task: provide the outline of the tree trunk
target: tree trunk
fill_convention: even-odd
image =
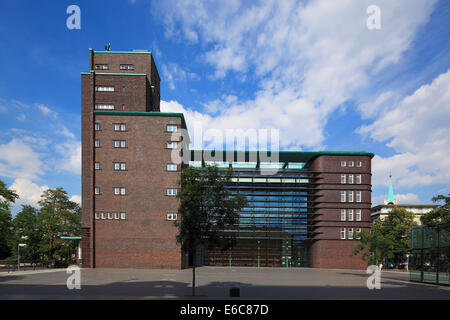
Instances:
[[[195,280],[195,268],[196,260],[195,262],[196,258],[195,260],[196,255],[196,251],[194,248],[192,252],[193,254],[193,269],[192,286],[192,295],[195,296],[195,285],[196,287]]]

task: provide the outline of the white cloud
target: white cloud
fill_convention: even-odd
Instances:
[[[299,148],[306,147],[321,148],[324,136],[323,130],[330,114],[357,90],[369,85],[371,76],[399,60],[401,56],[410,46],[418,29],[427,22],[436,1],[420,0],[397,1],[379,0],[376,4],[381,8],[382,30],[371,31],[366,28],[366,10],[372,1],[335,1],[321,0],[304,3],[299,1],[261,1],[248,3],[235,0],[200,2],[194,0],[157,2],[166,30],[166,35],[170,37],[183,37],[192,43],[201,43],[207,50],[202,58],[215,68],[215,77],[224,77],[231,72],[237,72],[242,78],[248,71],[255,72],[259,79],[260,89],[253,100],[225,103],[228,107],[214,116],[208,115],[202,116],[219,128],[252,128],[277,127],[281,129],[282,145]],[[373,116],[383,101],[379,101],[366,116]],[[385,101],[389,97],[380,97]]]
[[[81,196],[79,195],[73,195],[69,200],[74,202],[80,205],[81,205]]]
[[[389,111],[383,114],[371,124],[360,128],[359,133],[368,135],[376,141],[385,142],[398,153],[394,156],[383,158],[376,155],[373,160],[373,184],[377,184],[392,170],[397,185],[410,187],[419,185],[442,184],[448,184],[450,178],[450,69],[445,73],[441,74],[429,84],[422,86],[411,95],[406,97]]]
[[[56,146],[56,151],[63,157],[58,160],[59,163],[58,168],[70,172],[77,175],[81,175],[81,142],[77,141],[70,141],[63,144]]]
[[[49,189],[47,185],[40,186],[32,182],[31,180],[22,178],[17,178],[11,186],[10,189],[14,190],[19,194],[19,199],[15,201],[14,207],[18,208],[20,205],[25,204],[36,206],[38,205],[38,201],[42,198],[40,197],[45,190]]]
[[[163,81],[166,81],[170,89],[173,90],[175,89],[175,81],[198,80],[199,76],[195,73],[189,72],[183,69],[176,64],[174,63],[169,63],[168,65],[164,64],[162,65],[162,69]]]
[[[398,204],[420,204],[421,202],[417,194],[412,193],[408,193],[406,194],[395,194],[395,200],[396,198]],[[378,195],[380,196],[372,197],[372,206],[374,206],[384,204],[384,200],[386,199],[386,195]],[[386,193],[387,195],[387,190]]]
[[[15,138],[6,144],[0,144],[0,176],[3,176],[13,178],[18,178],[33,179],[42,173],[43,164],[38,154],[26,143],[23,140]]]
[[[46,106],[42,104],[37,104],[37,107],[40,112],[44,115],[47,116],[52,116],[55,120],[57,117],[57,113],[53,111],[49,108]]]

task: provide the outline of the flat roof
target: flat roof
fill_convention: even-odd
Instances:
[[[307,162],[314,158],[318,156],[325,155],[343,156],[351,155],[368,156],[372,158],[375,157],[373,153],[362,151],[279,151],[279,161],[286,162]],[[215,153],[223,153],[225,161],[227,153],[233,153],[233,159],[246,159],[243,161],[249,161],[255,159],[260,162],[260,153],[266,153],[270,157],[274,151],[247,151],[225,150],[191,150],[191,160],[200,159],[198,158],[204,159],[198,156],[199,154],[203,155],[204,152],[212,153],[212,156],[215,156]]]

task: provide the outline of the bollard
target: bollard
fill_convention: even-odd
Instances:
[[[235,287],[231,287],[233,288],[230,288],[230,297],[240,297],[240,288]]]

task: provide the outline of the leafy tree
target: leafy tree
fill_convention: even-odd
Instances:
[[[239,215],[239,211],[246,205],[247,201],[243,195],[232,195],[229,189],[226,187],[231,181],[233,174],[231,170],[219,170],[217,166],[207,166],[200,168],[188,168],[182,171],[180,183],[181,190],[177,195],[180,201],[178,212],[182,218],[174,224],[178,227],[177,243],[181,243],[183,251],[188,252],[193,260],[192,294],[195,296],[195,259],[198,248],[221,247],[225,250],[231,246],[233,237],[231,233],[224,232],[225,229],[229,230],[234,228],[238,221]]]
[[[397,266],[404,261],[409,250],[409,245],[410,229],[417,224],[414,220],[414,213],[410,212],[403,208],[395,207],[386,218],[376,220],[372,226],[370,233],[362,232],[356,234],[356,238],[360,238],[359,243],[354,249],[352,255],[362,252],[362,258],[372,264],[378,265],[380,262],[387,263],[392,263]]]
[[[77,203],[70,201],[66,191],[62,188],[45,190],[41,196],[41,200],[38,202],[41,208],[37,218],[41,232],[42,242],[41,240],[40,250],[47,253],[48,258],[52,259],[55,253],[62,255],[70,250],[73,246],[71,243],[60,239],[63,236],[72,236],[80,234],[81,223],[80,208]]]
[[[22,211],[17,214],[14,219],[12,223],[14,232],[14,236],[12,240],[12,246],[14,255],[17,257],[17,247],[19,243],[25,243],[27,246],[20,248],[20,253],[21,259],[28,260],[35,260],[39,259],[39,249],[41,238],[41,231],[37,222],[38,210],[30,205],[22,205]]]
[[[11,240],[13,234],[12,229],[12,216],[10,210],[10,204],[15,201],[19,197],[17,193],[13,190],[9,190],[4,182],[0,180],[0,259],[4,259],[10,256],[11,252],[9,244]]]
[[[432,198],[433,202],[443,201],[443,204],[438,207],[432,211],[422,216],[421,217],[421,222],[425,225],[432,227],[436,227],[448,230],[450,230],[450,197],[442,195],[437,196]]]

